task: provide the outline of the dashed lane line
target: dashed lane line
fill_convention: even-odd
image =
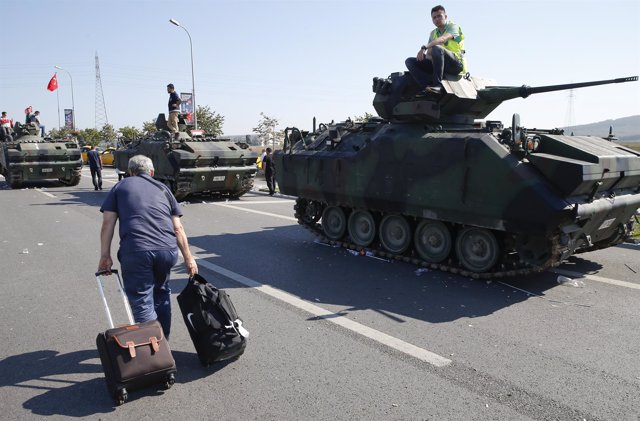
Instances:
[[[249,205],[264,204],[271,204],[294,203],[295,201],[296,200],[291,200],[283,199],[285,200],[279,200],[259,201],[243,201],[239,206]]]
[[[449,365],[452,361],[437,354],[356,322],[343,316],[308,302],[298,297],[273,287],[265,285],[202,259],[198,259],[198,265],[206,268],[246,286],[252,288],[313,315],[363,336],[408,355],[437,367],[443,367]]]
[[[50,197],[51,198],[56,198],[56,196],[43,190],[39,188],[37,188],[33,189],[41,193],[46,196]]]
[[[224,203],[211,203],[212,205],[229,208],[262,215],[283,219],[290,221],[297,222],[297,219],[293,217],[276,214],[275,213],[265,212],[253,209],[249,209],[241,206],[232,205]]]

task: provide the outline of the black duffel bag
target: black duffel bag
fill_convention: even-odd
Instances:
[[[205,367],[214,362],[237,358],[242,355],[245,349],[249,333],[242,325],[242,321],[238,316],[235,308],[228,294],[224,291],[218,289],[197,273],[189,281],[177,298],[184,320],[201,362]]]

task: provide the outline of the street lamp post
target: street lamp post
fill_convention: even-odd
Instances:
[[[75,124],[75,113],[74,98],[73,83],[71,73],[66,70],[58,66],[54,66],[56,69],[64,71],[69,75],[71,83],[72,101],[72,129],[76,130],[75,129],[76,127]]]
[[[192,85],[192,102],[193,110],[194,128],[196,131],[198,127],[197,124],[197,118],[195,94],[195,86],[193,57],[193,53],[192,40],[189,32],[186,28],[181,25],[174,19],[170,19],[169,22],[183,29],[187,33],[189,40],[190,45],[191,61]]]

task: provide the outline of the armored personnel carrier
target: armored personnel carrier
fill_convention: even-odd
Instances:
[[[239,197],[252,189],[256,171],[255,162],[258,156],[245,145],[238,144],[227,139],[215,138],[201,134],[190,136],[187,132],[187,126],[182,115],[179,120],[179,136],[172,135],[168,128],[164,114],[160,114],[156,121],[157,132],[149,137],[131,142],[125,148],[114,151],[114,166],[118,169],[119,178],[126,176],[129,158],[140,153],[152,159],[155,171],[154,178],[164,183],[171,189],[178,200],[182,200],[188,196],[195,194],[224,195],[234,198]]]
[[[0,131],[0,172],[5,178],[11,188],[19,188],[24,182],[56,179],[65,184],[71,186],[76,186],[80,182],[82,163],[80,150],[77,141],[51,140],[40,137],[40,130],[36,123],[30,123],[23,125],[16,123],[13,129],[6,133]]]
[[[407,73],[396,73],[387,78],[373,78],[374,106],[379,116],[362,123],[346,122],[316,127],[310,132],[286,128],[284,149],[275,154],[276,177],[281,192],[298,197],[294,210],[298,222],[326,240],[352,249],[477,278],[521,275],[556,266],[573,254],[616,245],[628,238],[633,223],[632,218],[640,205],[640,154],[600,137],[565,135],[562,130],[525,129],[516,113],[509,128],[498,121],[480,121],[504,101],[533,94],[605,84],[637,81],[638,77],[541,87],[501,87],[473,77],[444,81],[443,93],[435,96],[417,97],[418,88]]]

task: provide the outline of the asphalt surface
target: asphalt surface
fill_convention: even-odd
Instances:
[[[11,191],[0,176],[0,270],[2,282],[0,289],[0,402],[3,420],[58,419],[75,418],[100,419],[357,420],[526,420],[640,420],[640,247],[630,244],[573,257],[557,271],[506,280],[476,281],[454,275],[423,270],[408,264],[352,255],[349,251],[319,243],[293,220],[293,198],[267,195],[259,178],[255,190],[238,200],[203,198],[183,202],[183,222],[203,276],[229,293],[250,334],[246,353],[237,361],[201,368],[174,299],[188,279],[180,263],[175,267],[172,282],[174,305],[171,345],[178,368],[177,383],[167,392],[150,389],[130,393],[128,403],[117,408],[108,396],[95,344],[96,333],[107,328],[94,277],[99,255],[100,204],[117,178],[112,170],[105,169],[105,191],[94,191],[86,168],[79,186],[65,187],[52,183]],[[124,323],[124,312],[107,277],[107,289],[113,313]]]

